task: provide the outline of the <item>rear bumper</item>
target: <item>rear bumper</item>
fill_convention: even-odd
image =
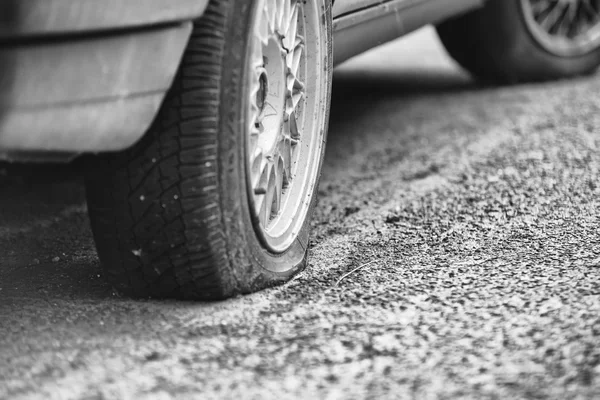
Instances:
[[[18,159],[18,153],[54,152],[73,153],[121,150],[135,143],[147,130],[175,76],[192,29],[191,20],[202,13],[207,1],[189,0],[146,0],[132,1],[110,0],[10,0],[6,4],[12,4],[21,12],[31,6],[30,12],[7,24],[1,23],[6,14],[0,14],[0,133],[0,159]]]

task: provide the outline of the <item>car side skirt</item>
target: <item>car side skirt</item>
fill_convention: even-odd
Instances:
[[[483,5],[485,0],[393,0],[384,2],[335,18],[333,22],[334,38],[334,63],[338,64],[365,51],[397,38],[428,24],[438,23],[445,19],[477,8]]]

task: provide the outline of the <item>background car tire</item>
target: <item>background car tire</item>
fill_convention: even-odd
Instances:
[[[332,64],[330,7],[321,0],[298,2],[298,24],[304,19],[303,32],[298,27],[295,42],[308,52],[310,38],[319,36],[312,53],[301,60],[310,58],[310,65],[318,66],[323,72],[304,87],[299,82],[293,83],[294,101],[298,100],[296,89],[306,90],[306,116],[314,118],[310,136],[299,139],[303,149],[314,142],[318,153],[312,158],[311,173],[305,180],[308,187],[298,201],[307,205],[287,246],[273,250],[263,239],[253,204],[248,159],[248,105],[256,94],[250,93],[253,67],[249,67],[257,41],[253,34],[257,18],[264,6],[261,1],[213,0],[195,27],[175,82],[150,130],[139,143],[123,153],[101,155],[90,159],[87,169],[86,186],[90,219],[99,257],[109,281],[121,292],[138,297],[170,297],[186,299],[219,299],[242,293],[247,293],[285,282],[306,266],[309,226],[324,149],[330,101]],[[289,59],[282,53],[283,61],[274,61],[285,74]],[[281,34],[276,45],[285,47]],[[291,22],[285,26],[291,32]],[[273,24],[285,22],[268,21]]]
[[[596,41],[582,51],[567,46],[566,51],[554,51],[541,40],[537,30],[532,24],[531,13],[523,5],[522,0],[488,0],[483,8],[444,22],[437,26],[437,32],[448,53],[464,68],[480,80],[502,83],[513,83],[527,81],[542,81],[569,77],[591,73],[600,65],[600,39]]]

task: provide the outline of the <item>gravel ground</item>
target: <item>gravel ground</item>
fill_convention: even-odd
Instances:
[[[285,286],[217,303],[191,303],[168,301],[134,301],[117,296],[103,281],[91,239],[77,166],[46,168],[1,166],[0,171],[0,245],[4,250],[0,255],[0,398],[81,399],[258,398],[372,398],[441,399],[468,398],[600,399],[600,152],[600,101],[598,76],[548,84],[500,88],[478,88],[444,56],[429,29],[365,55],[337,69],[329,140],[312,237],[312,256],[309,268]]]

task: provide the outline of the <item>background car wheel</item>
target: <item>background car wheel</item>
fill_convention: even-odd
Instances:
[[[215,299],[253,291],[285,282],[306,265],[309,227],[324,150],[330,102],[332,61],[330,7],[321,0],[211,1],[206,13],[196,24],[176,81],[151,129],[139,143],[125,152],[100,156],[90,160],[86,181],[90,219],[100,259],[110,281],[118,290],[134,296],[172,297],[190,299]]]
[[[440,24],[437,29],[442,42],[451,56],[462,66],[478,78],[483,80],[510,83],[522,81],[540,81],[574,76],[593,72],[600,63],[600,0],[489,0],[483,8]]]

